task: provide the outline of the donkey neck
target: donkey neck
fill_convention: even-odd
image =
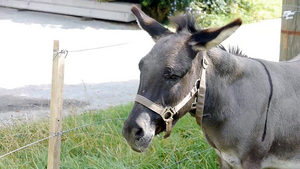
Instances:
[[[231,54],[218,48],[214,48],[208,51],[207,50],[207,55],[210,61],[211,62],[209,68],[210,67],[208,76],[212,78],[213,79],[217,77],[227,81],[227,83],[231,83],[237,80],[242,77],[245,70],[244,62],[242,61],[246,59],[247,58],[245,58]]]
[[[221,113],[227,113],[224,109],[227,104],[228,100],[227,99],[228,93],[232,89],[232,85],[244,77],[247,71],[245,61],[249,59],[234,55],[222,50],[218,48],[214,48],[206,52],[209,61],[209,65],[207,69],[207,79],[206,86],[207,88],[206,93],[204,115],[204,120],[207,115],[207,118],[213,118],[217,121],[222,121],[226,114]]]

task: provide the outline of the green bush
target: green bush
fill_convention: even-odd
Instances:
[[[146,13],[153,18],[162,23],[162,22],[166,21],[167,17],[170,16],[174,15],[177,11],[185,11],[185,8],[189,6],[189,4],[194,0],[159,0],[161,1],[153,0],[140,0],[140,2],[145,12]]]
[[[167,17],[176,15],[180,13],[188,12],[192,12],[191,4],[196,4],[194,3],[200,0],[164,0],[159,1],[151,0],[141,0],[141,3],[144,11],[152,17],[156,19],[158,21],[162,23],[162,22],[166,21]]]
[[[116,0],[114,1],[121,2],[140,3],[144,12],[153,18],[162,23],[162,22],[166,21],[167,17],[172,15],[178,11],[184,11],[187,6],[188,8],[189,4],[194,0]],[[108,0],[97,0],[100,2],[106,2],[110,0]]]
[[[266,19],[279,18],[281,14],[281,8],[282,0],[263,1],[259,0],[195,0],[189,4],[190,12],[197,17],[197,21],[202,27],[206,27],[223,25],[238,17],[242,17],[244,23],[250,23],[255,22],[258,20]]]
[[[280,17],[281,13],[281,8],[282,0],[217,0],[115,0],[118,1],[123,2],[140,3],[144,12],[153,18],[162,23],[167,20],[168,16],[172,16],[177,15],[184,13],[191,13],[197,17],[197,22],[201,24],[204,27],[214,26],[223,24],[235,18],[240,17],[247,21],[254,21],[260,19],[264,19]],[[100,0],[103,1],[109,1],[107,0]]]

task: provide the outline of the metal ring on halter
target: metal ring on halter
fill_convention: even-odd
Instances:
[[[198,78],[195,82],[194,86],[198,89],[199,89],[200,82],[201,78]]]
[[[171,107],[167,107],[163,110],[165,111],[161,114],[161,116],[165,122],[172,122],[174,114],[175,114],[175,110]]]

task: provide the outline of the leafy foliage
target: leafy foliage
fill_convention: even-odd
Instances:
[[[216,26],[223,25],[238,17],[242,17],[244,23],[250,23],[258,21],[256,20],[268,19],[279,18],[281,14],[281,8],[282,0],[263,1],[259,0],[195,0],[189,4],[189,11],[186,11],[191,13],[197,17],[197,22],[204,27]]]
[[[237,17],[242,17],[244,21],[251,22],[262,19],[279,18],[281,14],[281,8],[282,0],[217,0],[115,0],[118,1],[135,3],[139,3],[142,5],[144,12],[153,18],[162,23],[166,21],[168,16],[172,16],[184,13],[191,13],[197,17],[197,22],[201,24],[203,27],[207,27],[219,25],[226,23]]]

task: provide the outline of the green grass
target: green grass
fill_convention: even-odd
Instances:
[[[190,115],[186,115],[175,126],[170,137],[166,139],[155,137],[147,152],[141,153],[136,153],[128,146],[121,132],[124,120],[118,120],[101,123],[76,130],[68,132],[62,136],[61,157],[61,168],[66,169],[89,168],[162,168],[170,166],[170,168],[198,168],[209,169],[218,168],[217,157],[215,153],[206,143],[200,128],[195,121]],[[41,121],[29,124],[22,123],[10,128],[0,129],[0,155],[4,154],[17,148],[40,139],[48,136],[48,127],[49,125],[47,121]],[[0,168],[22,168],[26,169],[31,168],[46,168],[47,164],[47,159],[48,141],[45,141],[27,148],[0,159]],[[86,113],[78,116],[74,115],[64,118],[63,123],[63,130],[65,130],[87,124],[93,123],[107,119],[111,119],[127,117],[133,105],[129,104],[127,105],[113,107],[107,110],[96,112]],[[181,160],[184,160],[179,163],[175,163]]]

